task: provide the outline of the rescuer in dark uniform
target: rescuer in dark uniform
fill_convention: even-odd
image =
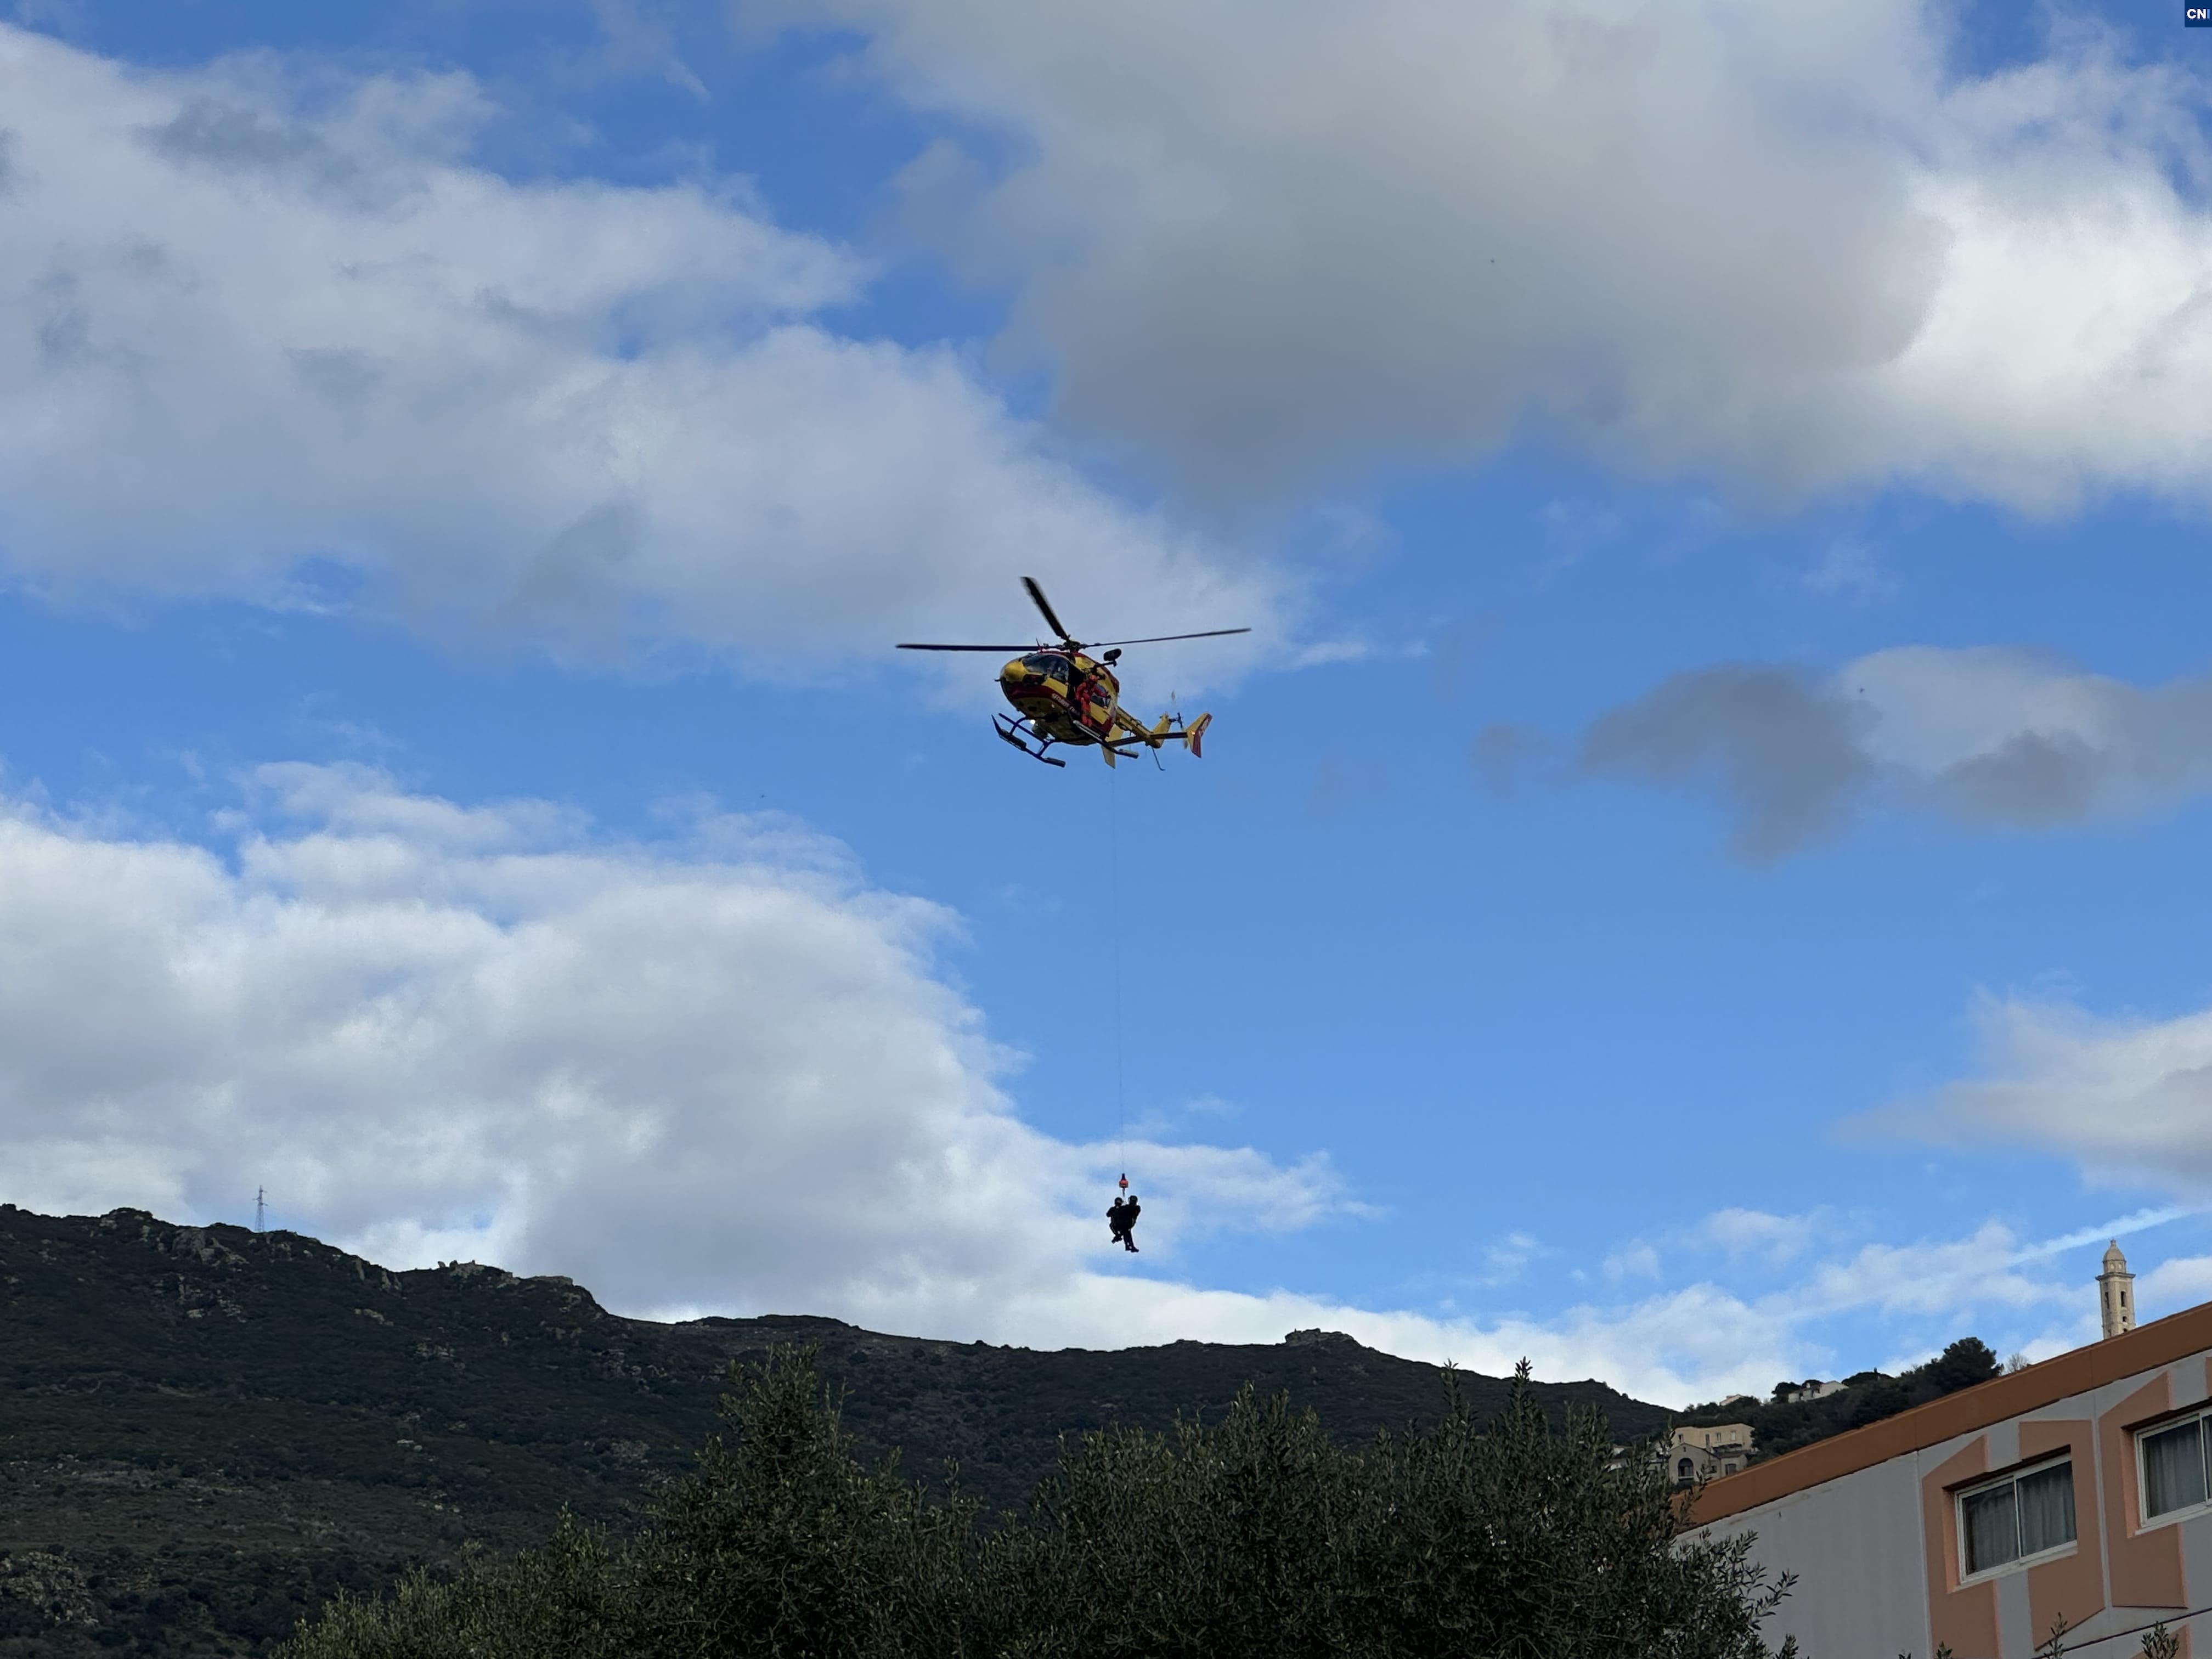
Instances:
[[[1140,1213],[1140,1204],[1133,1194],[1126,1201],[1117,1199],[1113,1210],[1109,1209],[1109,1218],[1115,1235],[1127,1251],[1133,1253],[1139,1249],[1133,1242],[1133,1228]],[[1120,1212],[1118,1221],[1115,1218],[1114,1209]]]

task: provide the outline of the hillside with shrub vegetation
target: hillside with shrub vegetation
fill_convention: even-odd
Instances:
[[[2002,1374],[1996,1354],[1978,1338],[1968,1336],[1950,1343],[1938,1357],[1895,1376],[1867,1370],[1844,1378],[1843,1390],[1816,1400],[1783,1401],[1782,1395],[1801,1386],[1794,1382],[1778,1382],[1768,1401],[1705,1402],[1681,1413],[1677,1421],[1690,1425],[1746,1424],[1754,1431],[1753,1462],[1799,1449],[1834,1434],[1869,1425]]]
[[[544,1542],[565,1508],[582,1524],[634,1531],[659,1483],[686,1474],[710,1432],[730,1365],[795,1340],[814,1347],[822,1380],[842,1398],[842,1433],[868,1462],[900,1449],[908,1472],[933,1475],[949,1462],[985,1510],[1018,1510],[1058,1466],[1060,1437],[1109,1427],[1165,1433],[1183,1417],[1218,1419],[1247,1384],[1312,1411],[1336,1444],[1437,1420],[1444,1401],[1440,1370],[1318,1331],[1267,1345],[1176,1344],[1127,1350],[1046,1352],[882,1335],[828,1320],[787,1316],[659,1324],[611,1315],[581,1286],[467,1263],[397,1273],[295,1233],[175,1226],[140,1211],[57,1218],[0,1207],[0,1659],[263,1654],[337,1591],[382,1592],[416,1565],[445,1566]],[[1618,1439],[1657,1433],[1668,1413],[1594,1382],[1528,1383],[1525,1398],[1558,1427],[1577,1407],[1603,1413]],[[1459,1395],[1477,1419],[1503,1413],[1512,1392],[1505,1380],[1462,1373]]]

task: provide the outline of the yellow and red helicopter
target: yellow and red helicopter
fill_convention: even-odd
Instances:
[[[897,649],[1018,653],[999,673],[1000,686],[1018,717],[993,716],[1001,738],[1048,765],[1064,766],[1066,762],[1046,752],[1055,743],[1070,746],[1097,745],[1108,766],[1115,765],[1120,751],[1141,744],[1155,750],[1171,741],[1182,741],[1194,757],[1201,753],[1201,738],[1212,716],[1203,713],[1186,726],[1178,714],[1164,714],[1152,726],[1145,726],[1119,706],[1119,682],[1112,670],[1125,646],[1249,633],[1247,627],[1111,641],[1081,642],[1067,634],[1035,579],[1024,577],[1022,583],[1059,642],[1035,646],[900,643]],[[1095,647],[1103,653],[1096,659],[1085,653]]]

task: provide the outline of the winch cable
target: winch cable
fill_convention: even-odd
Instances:
[[[1112,1022],[1110,1035],[1114,1057],[1117,1127],[1117,1161],[1121,1165],[1121,1189],[1126,1193],[1128,1185],[1126,1164],[1127,1124],[1125,1084],[1118,866],[1118,794],[1115,787],[1115,769],[1105,769],[1109,794],[1109,966],[1112,981]]]

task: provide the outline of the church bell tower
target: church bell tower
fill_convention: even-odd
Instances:
[[[2125,1257],[2114,1239],[2103,1256],[2103,1271],[2098,1278],[2103,1336],[2108,1339],[2133,1329],[2136,1322],[2132,1288],[2134,1275],[2128,1271]]]

